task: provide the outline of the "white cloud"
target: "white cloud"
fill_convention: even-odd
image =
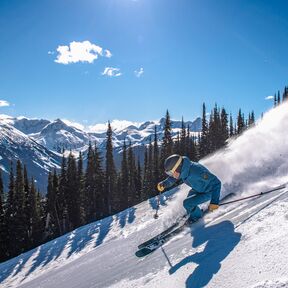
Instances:
[[[103,132],[107,131],[107,125],[109,124],[98,124],[94,125],[92,127],[92,125],[88,127],[88,131],[90,132],[101,133],[105,133]]]
[[[10,106],[10,103],[8,101],[4,100],[0,100],[0,107],[5,107]]]
[[[13,120],[13,117],[9,116],[10,115],[0,114],[0,120],[3,121],[9,122]]]
[[[139,78],[140,77],[143,75],[144,71],[143,67],[142,66],[139,70],[135,70],[134,72],[135,76]]]
[[[84,130],[85,129],[84,125],[82,125],[79,123],[72,121],[71,121],[67,119],[61,119],[66,125],[74,127],[80,130]]]
[[[126,120],[113,120],[111,123],[112,130],[115,131],[120,131],[132,125],[138,127],[142,124],[141,123],[128,121]],[[107,131],[108,123],[108,122],[104,124],[99,124],[93,125],[88,127],[88,131],[91,132],[99,133],[103,133]]]
[[[57,58],[55,61],[56,63],[65,64],[81,62],[85,62],[92,63],[100,56],[109,58],[113,55],[112,54],[109,50],[103,50],[103,48],[88,41],[78,42],[74,41],[69,44],[69,46],[60,46],[56,49],[58,53]]]
[[[110,58],[112,57],[112,53],[108,50],[106,48],[105,53],[105,57]]]
[[[265,100],[273,100],[274,98],[274,96],[270,95],[266,97]]]
[[[104,72],[103,70],[102,75],[105,75],[111,77],[117,77],[122,75],[122,73],[121,73],[119,68],[107,67],[105,67]]]

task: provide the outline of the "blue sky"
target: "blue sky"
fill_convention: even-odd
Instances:
[[[190,120],[200,115],[202,102],[205,101],[210,110],[216,102],[235,115],[240,107],[247,115],[253,108],[258,116],[274,104],[265,98],[288,85],[287,77],[288,73],[288,1],[244,0],[101,0],[0,0],[0,102],[0,114],[52,119],[63,118],[86,125],[105,122],[109,119],[123,119],[131,121],[140,121],[158,119],[165,115],[166,108],[170,111],[172,118]],[[3,101],[7,101],[10,106],[5,106]]]

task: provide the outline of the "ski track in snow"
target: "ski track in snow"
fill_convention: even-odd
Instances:
[[[251,288],[281,288],[288,287],[288,280],[282,279],[278,279],[280,280],[272,281],[265,281],[254,286],[249,287]]]
[[[182,185],[161,196],[161,208],[159,212],[159,219],[155,220],[153,216],[156,208],[156,198],[151,199],[116,215],[82,227],[74,231],[4,263],[0,264],[0,287],[61,287],[66,288],[79,287],[111,287],[115,288],[134,287],[187,287],[191,288],[210,287],[231,288],[244,287],[253,288],[288,287],[288,263],[287,258],[288,240],[288,194],[285,189],[257,198],[221,207],[218,211],[208,214],[201,220],[172,239],[148,257],[141,259],[134,256],[137,246],[169,226],[185,213],[181,203],[189,191],[189,186]],[[234,192],[231,200],[264,191],[288,181],[288,132],[288,102],[265,114],[263,120],[240,137],[230,142],[227,148],[203,160],[204,164],[221,179],[223,184],[222,197]],[[207,203],[201,206],[206,210]]]

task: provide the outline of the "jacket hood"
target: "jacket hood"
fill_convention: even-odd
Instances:
[[[191,162],[189,158],[185,156],[184,155],[183,160],[180,176],[181,179],[186,179],[188,177],[190,169]]]

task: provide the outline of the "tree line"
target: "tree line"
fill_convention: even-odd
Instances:
[[[190,125],[186,126],[182,117],[182,126],[176,137],[172,137],[172,124],[169,111],[166,112],[163,138],[159,139],[156,125],[154,130],[154,134],[149,140],[149,144],[144,147],[144,163],[142,164],[136,155],[131,142],[123,141],[121,167],[117,170],[114,162],[112,137],[113,133],[110,123],[108,123],[105,155],[101,155],[97,145],[89,144],[86,165],[83,165],[83,156],[80,152],[78,159],[71,152],[67,158],[63,157],[60,171],[55,169],[49,172],[46,196],[42,196],[36,188],[34,178],[28,178],[27,167],[17,160],[15,174],[13,164],[11,163],[8,192],[4,194],[2,177],[0,169],[0,261],[4,261],[52,239],[60,236],[78,227],[107,217],[157,195],[156,184],[165,177],[162,164],[167,157],[175,153],[187,156],[193,161],[197,161],[211,153],[225,146],[229,137],[235,137],[256,123],[253,110],[246,119],[240,108],[234,124],[232,115],[227,113],[224,107],[220,108],[216,105],[208,115],[205,103],[202,105],[202,126],[201,133],[190,132]],[[282,101],[286,100],[288,95],[288,88],[285,87]]]

